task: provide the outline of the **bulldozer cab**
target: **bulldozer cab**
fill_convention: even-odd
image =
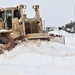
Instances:
[[[24,29],[24,20],[25,20],[25,18],[23,19],[23,14],[22,11],[24,7],[23,7],[23,5],[20,5],[16,7],[8,7],[8,8],[2,8],[0,9],[0,34],[2,35],[0,37],[5,37],[11,39],[12,38],[12,39],[15,39],[21,36],[23,36],[25,32],[25,29]],[[0,38],[1,41],[3,41],[3,39],[2,38]],[[26,6],[24,5],[24,6]],[[20,21],[19,20],[20,20]]]
[[[11,28],[12,30],[12,19],[15,18],[16,18],[20,19],[20,14],[18,10],[18,8],[12,8],[14,9],[6,10],[6,23],[8,28],[10,29]]]
[[[12,20],[13,18],[17,18],[20,19],[20,13],[18,9],[18,7],[9,7],[11,8],[0,9],[0,29],[12,29]],[[3,23],[3,24],[2,25],[2,23]],[[2,26],[2,27],[1,28],[1,26]]]

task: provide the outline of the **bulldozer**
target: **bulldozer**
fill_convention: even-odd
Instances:
[[[10,49],[14,47],[14,41],[18,39],[24,39],[22,38],[31,39],[36,39],[41,38],[39,39],[44,38],[48,38],[50,37],[45,34],[41,33],[41,31],[43,27],[42,22],[42,18],[40,16],[39,9],[39,5],[33,5],[32,8],[33,8],[35,12],[35,16],[33,18],[29,18],[25,17],[28,15],[26,14],[25,13],[26,5],[22,5],[21,3],[21,5],[14,7],[0,8],[0,43],[4,44],[6,50],[6,48],[9,48]]]
[[[15,48],[15,43],[16,45],[15,41],[18,40],[25,40],[23,39],[32,40],[37,39],[48,40],[49,42],[50,38],[50,37],[55,40],[55,35],[53,34],[44,33],[42,32],[43,28],[42,18],[41,18],[39,10],[39,5],[33,5],[32,8],[33,8],[35,12],[35,16],[32,18],[27,18],[27,14],[25,13],[26,5],[19,4],[21,5],[14,7],[0,8],[0,44],[4,44],[2,45],[0,45],[0,50],[4,49],[5,50],[11,50],[14,46]]]

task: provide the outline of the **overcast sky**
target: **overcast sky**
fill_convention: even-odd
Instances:
[[[74,0],[0,0],[0,7],[1,7],[16,6],[20,4],[28,5],[27,6],[26,13],[28,18],[29,17],[34,17],[34,10],[32,9],[32,5],[34,5],[39,4],[40,6],[40,14],[42,18],[43,21],[45,21],[45,25],[48,26],[59,26],[66,25],[64,24],[71,22],[69,21],[74,20]]]

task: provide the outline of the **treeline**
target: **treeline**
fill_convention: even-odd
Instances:
[[[75,33],[75,21],[71,21],[70,23],[65,24],[65,25],[58,28],[60,30],[64,30],[70,33]]]
[[[75,21],[72,21],[64,26],[67,28],[71,28],[70,29],[74,28],[75,30]]]

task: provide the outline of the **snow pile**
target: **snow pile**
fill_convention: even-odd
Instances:
[[[74,70],[75,72],[75,47],[74,49],[75,41],[74,43],[75,39],[72,36],[63,31],[61,31],[62,35],[63,33],[65,37],[66,35],[65,39],[66,37],[66,44],[64,45],[65,44],[55,43],[57,42],[44,41],[36,40],[38,41],[31,40],[33,41],[25,41],[18,44],[18,46],[17,46],[12,50],[9,52],[6,51],[4,54],[0,55],[0,74],[3,75],[75,75],[74,72],[75,74]],[[69,36],[71,37],[68,37]]]
[[[12,31],[12,30],[1,29],[0,32],[1,33],[13,32]]]
[[[41,40],[33,41],[35,40],[31,41],[22,42],[16,47],[11,51],[9,52],[4,52],[6,53],[2,55],[5,55],[8,59],[8,57],[12,57],[20,54],[32,53],[36,54],[35,53],[47,55],[52,56],[71,56],[75,55],[75,50],[69,49],[71,48],[66,47],[66,45],[54,42],[46,41],[39,41]]]

